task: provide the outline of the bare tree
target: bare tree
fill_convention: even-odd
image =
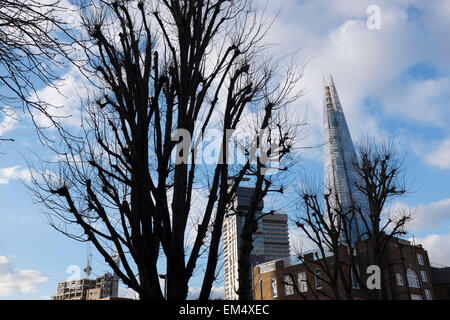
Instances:
[[[50,145],[59,155],[58,169],[51,165],[39,175],[35,175],[33,189],[38,200],[46,206],[53,226],[68,236],[80,241],[90,241],[124,283],[137,292],[141,299],[163,299],[159,282],[157,264],[162,255],[166,265],[167,299],[186,300],[188,285],[202,252],[208,253],[200,299],[208,299],[215,279],[222,226],[227,207],[243,178],[254,173],[254,153],[247,154],[242,164],[230,165],[228,160],[229,130],[240,129],[244,113],[259,114],[265,121],[258,126],[260,130],[277,127],[277,114],[298,97],[295,86],[300,74],[288,66],[285,76],[263,57],[268,45],[263,41],[268,25],[255,12],[250,1],[177,1],[96,1],[84,10],[83,23],[86,30],[85,38],[78,39],[77,45],[84,49],[85,61],[83,69],[91,84],[91,96],[83,107],[83,122],[79,134],[60,132],[60,143]],[[185,235],[192,204],[193,191],[207,184],[209,193],[193,245],[186,250]],[[202,147],[202,140],[212,128],[219,132],[219,155],[214,163],[200,165],[199,151]],[[123,266],[118,267],[110,256],[112,249],[118,253]]]
[[[365,239],[366,251],[366,265],[376,265],[380,267],[382,283],[381,290],[374,290],[366,293],[373,299],[386,299],[387,295],[387,281],[385,271],[393,263],[386,258],[386,250],[389,243],[393,238],[407,234],[406,226],[412,218],[412,213],[408,210],[402,210],[392,211],[386,208],[386,204],[403,195],[407,192],[407,188],[403,166],[403,155],[399,152],[399,148],[390,140],[383,139],[378,143],[372,138],[366,137],[357,145],[358,160],[354,165],[355,170],[361,178],[362,184],[356,183],[357,189],[367,198],[369,205],[369,214],[362,212],[361,207],[355,206],[355,212],[364,224],[366,232],[361,235]]]
[[[0,87],[6,87],[4,94],[0,96],[0,103],[11,106],[20,104],[28,110],[37,109],[44,113],[50,102],[42,101],[37,94],[39,86],[49,86],[56,87],[55,83],[59,78],[54,68],[64,65],[60,57],[69,57],[71,50],[69,45],[71,41],[62,41],[63,35],[67,36],[65,40],[70,40],[70,36],[66,32],[66,23],[58,17],[58,12],[63,9],[59,6],[59,0],[54,1],[50,3],[38,0],[0,0]],[[11,116],[4,107],[0,107],[0,111],[6,116]]]
[[[353,166],[361,181],[354,186],[364,195],[370,207],[364,208],[356,202],[349,208],[342,208],[338,195],[331,190],[326,191],[323,198],[323,205],[316,193],[304,190],[301,196],[305,214],[298,220],[297,225],[315,245],[318,250],[313,264],[319,267],[325,274],[324,280],[332,290],[334,299],[350,299],[361,296],[367,299],[386,299],[389,279],[386,278],[386,271],[393,263],[386,255],[387,246],[392,239],[406,234],[406,227],[411,218],[411,211],[399,211],[393,212],[385,206],[389,202],[406,193],[406,187],[402,167],[403,159],[395,145],[390,141],[383,140],[378,142],[371,138],[364,138],[357,148],[357,158]],[[365,281],[365,274],[358,268],[371,265],[376,265],[380,267],[381,275],[381,290],[368,290]],[[355,219],[360,219],[364,227],[356,237],[353,228]],[[345,296],[339,295],[339,287],[344,289]],[[352,290],[358,287],[358,291]]]
[[[339,289],[342,285],[346,298],[351,297],[351,287],[345,274],[344,262],[345,256],[341,249],[342,243],[342,235],[345,233],[352,234],[346,229],[351,225],[348,212],[340,206],[340,202],[338,197],[329,190],[322,198],[313,193],[303,190],[301,196],[304,214],[296,224],[311,241],[316,249],[309,255],[302,252],[298,252],[298,258],[305,266],[309,273],[314,274],[314,269],[319,268],[322,274],[317,276],[322,282],[326,283],[328,288],[331,288],[331,292],[325,292],[321,293],[328,298],[338,300],[343,299]],[[323,199],[324,205],[320,204]]]
[[[261,157],[257,156],[255,165],[249,171],[248,175],[253,177],[255,181],[255,185],[248,210],[241,214],[245,220],[240,234],[240,243],[238,265],[238,276],[239,286],[237,291],[240,300],[253,300],[251,260],[251,255],[253,248],[253,237],[258,229],[258,221],[264,217],[275,213],[274,209],[264,214],[257,216],[258,207],[262,200],[270,193],[283,193],[283,189],[287,187],[282,178],[283,174],[279,173],[275,176],[263,174],[264,170],[268,170],[266,161],[261,161]],[[257,140],[263,137],[257,136],[256,144],[259,144],[261,149],[270,157],[271,153],[276,153],[278,162],[283,160],[283,166],[277,169],[282,172],[287,171],[295,162],[295,160],[290,161],[284,158],[291,158],[294,143],[296,138],[299,134],[301,128],[305,123],[298,121],[291,122],[286,120],[285,114],[282,120],[271,121],[270,114],[266,114],[260,126],[264,129],[268,128],[268,135],[267,140],[270,141],[277,137],[275,145]],[[285,101],[287,92],[282,92],[275,101]],[[265,148],[261,147],[264,145],[268,146]]]

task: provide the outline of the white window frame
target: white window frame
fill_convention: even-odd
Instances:
[[[306,276],[306,272],[299,272],[297,276],[298,286],[299,291],[302,293],[306,293],[308,290],[308,288]]]
[[[294,293],[294,285],[293,280],[291,276],[291,275],[288,274],[284,276],[284,282],[285,296],[293,295]]]
[[[277,298],[278,297],[277,286],[277,280],[276,278],[272,278],[271,281],[271,288],[272,296],[273,298]]]
[[[425,296],[426,300],[433,300],[431,290],[427,289],[425,289]]]
[[[422,270],[420,272],[422,281],[424,282],[428,282],[428,279],[426,271]]]
[[[397,285],[402,286],[404,286],[404,282],[402,274],[397,273],[396,276],[397,281]]]
[[[422,254],[417,254],[417,258],[419,265],[424,265],[424,262]]]
[[[423,299],[422,295],[412,294],[411,295],[411,300],[423,300]]]
[[[260,300],[264,300],[263,293],[263,283],[262,279],[259,279],[259,286],[260,296]]]
[[[408,269],[407,272],[407,276],[408,286],[414,288],[420,288],[419,278],[418,278],[416,273],[414,270],[410,269]]]
[[[321,272],[320,268],[314,270],[315,280],[316,289],[318,290],[323,289],[321,276]]]
[[[351,268],[350,271],[351,275],[352,287],[354,289],[360,289],[360,286],[357,277],[355,275],[353,268]],[[359,277],[359,266],[357,265],[355,265],[355,268],[357,272],[357,273]]]

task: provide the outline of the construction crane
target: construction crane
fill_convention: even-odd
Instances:
[[[114,271],[113,274],[112,290],[112,294],[111,297],[116,298],[114,297],[118,297],[119,285],[119,278],[116,271]],[[118,268],[120,268],[120,256],[115,247],[114,250],[111,256]]]
[[[92,254],[90,250],[90,245],[88,242],[87,249],[87,265],[85,269],[84,270],[87,280],[91,274],[92,268],[91,266],[92,262]]]

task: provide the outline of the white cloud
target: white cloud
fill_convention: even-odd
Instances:
[[[414,217],[413,219],[407,228],[411,231],[416,231],[439,227],[443,224],[450,221],[450,198],[424,205],[420,205],[416,208],[412,210],[414,213]],[[397,207],[405,206],[405,209],[411,209],[403,204],[398,203],[394,205]]]
[[[290,249],[290,254],[293,256],[298,256],[299,254],[303,254],[314,250],[318,248],[317,247],[307,236],[300,228],[296,227],[290,227],[288,231],[289,231]]]
[[[61,76],[61,80],[56,81],[53,86],[48,86],[38,91],[37,94],[40,100],[50,104],[50,105],[46,107],[46,113],[57,121],[63,124],[67,127],[74,128],[80,128],[81,122],[81,104],[91,94],[95,91],[94,87],[86,82],[84,76],[80,74],[76,67],[72,67],[67,73]],[[47,128],[52,128],[52,123],[47,115],[39,111],[32,110],[34,120],[40,127]]]
[[[384,115],[399,116],[421,123],[442,127],[450,125],[448,109],[444,100],[436,98],[448,91],[450,84],[450,77],[445,77],[402,83],[398,77],[412,66],[423,61],[431,63],[444,70],[448,64],[448,42],[441,40],[446,38],[448,27],[448,3],[444,1],[426,2],[415,0],[405,2],[381,0],[376,4],[381,8],[382,30],[369,30],[366,24],[368,7],[374,3],[370,0],[355,1],[345,0],[331,2],[327,0],[305,1],[285,0],[281,3],[277,1],[258,0],[257,4],[262,7],[268,6],[265,13],[268,19],[276,18],[268,33],[268,42],[280,44],[274,48],[282,57],[286,52],[292,52],[302,48],[298,63],[309,60],[305,70],[304,78],[298,87],[306,88],[306,95],[292,106],[292,114],[300,113],[300,119],[308,111],[308,120],[312,129],[308,138],[298,143],[302,146],[311,146],[320,145],[322,141],[322,77],[330,73],[335,76],[336,83],[353,138],[359,137],[362,132],[376,136],[382,131],[383,123],[374,109],[382,109]],[[48,87],[39,93],[56,105],[64,105],[64,108],[49,111],[62,116],[73,115],[65,120],[74,126],[79,124],[78,95],[83,96],[81,81],[73,70],[66,75],[62,91],[66,99]],[[375,96],[380,103],[368,110],[364,106],[364,101],[369,96]],[[310,149],[303,154],[307,158],[322,159],[321,153],[316,149]],[[419,18],[412,19],[409,12],[411,6],[417,7],[421,13]],[[40,118],[43,124],[48,124],[44,118]],[[438,44],[442,50],[435,50]],[[424,32],[424,24],[428,28]],[[276,16],[281,7],[280,15]]]
[[[224,287],[213,287],[212,290],[210,298],[211,300],[216,299],[224,300],[225,298],[225,292]]]
[[[195,242],[197,235],[198,229],[198,225],[201,224],[202,220],[204,216],[208,200],[209,191],[205,188],[192,188],[192,195],[191,206],[186,228],[185,239],[185,245],[190,248],[192,248]],[[172,200],[172,194],[169,198],[169,204]],[[209,241],[208,237],[205,241]]]
[[[358,138],[361,133],[377,136],[384,133],[385,117],[408,119],[416,124],[445,128],[450,127],[450,116],[448,105],[450,82],[450,74],[445,74],[448,69],[448,52],[450,42],[441,40],[448,38],[449,14],[448,1],[426,2],[414,0],[405,2],[381,0],[376,3],[381,9],[381,30],[369,30],[365,24],[368,17],[366,10],[374,2],[370,0],[355,1],[345,0],[332,2],[323,0],[311,1],[285,0],[282,4],[276,1],[269,1],[267,13],[274,17],[281,6],[281,11],[269,32],[270,41],[279,44],[274,50],[294,51],[302,47],[300,58],[309,59],[301,85],[306,87],[306,95],[293,106],[302,113],[308,107],[308,120],[312,128],[311,136],[302,145],[316,145],[321,143],[322,131],[322,77],[330,73],[334,75],[337,87],[353,139]],[[421,63],[429,64],[438,70],[438,74],[428,79],[402,78],[410,68]],[[309,151],[303,156],[321,160],[321,154]],[[365,106],[365,100],[370,97],[377,101],[369,107]],[[416,15],[411,13],[415,8],[420,11]],[[261,0],[262,7],[268,2]]]
[[[187,300],[194,300],[198,299],[201,289],[202,288],[199,288],[189,287],[188,292]]]
[[[224,287],[217,287],[213,286],[211,290],[210,300],[218,299],[220,300],[224,300],[225,298],[225,292]],[[193,287],[189,287],[188,292],[187,300],[194,300],[198,299],[201,289],[202,288]]]
[[[48,277],[35,270],[29,270],[21,269],[14,267],[8,259],[4,256],[0,256],[0,296],[8,296],[15,293],[20,292],[24,293],[35,292],[38,284],[48,281]]]
[[[430,164],[437,167],[442,170],[449,169],[450,169],[450,139],[445,139],[447,140],[442,141],[440,145],[430,153],[427,153],[426,157],[426,161]]]
[[[450,234],[443,235],[433,234],[427,236],[423,238],[416,238],[415,242],[422,245],[428,253],[430,262],[437,264],[450,266],[450,250],[447,249],[450,248]]]
[[[26,181],[30,181],[31,177],[30,171],[28,169],[24,169],[23,170],[21,166],[15,166],[11,167],[5,168],[0,168],[0,184],[7,184],[12,180],[18,179]]]
[[[386,105],[384,109],[386,112],[412,120],[420,124],[446,128],[450,114],[448,107],[450,84],[450,77],[447,78],[443,77],[435,79],[415,80],[409,81],[406,85],[397,87],[397,90],[386,90],[384,96]]]
[[[17,127],[18,121],[16,112],[9,107],[2,107],[0,114],[2,116],[2,120],[0,122],[0,137],[6,135],[4,134],[13,130]]]

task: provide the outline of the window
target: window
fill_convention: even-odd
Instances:
[[[426,300],[433,300],[432,297],[431,291],[429,289],[425,289],[425,296]]]
[[[316,289],[322,289],[322,282],[320,269],[316,269],[314,270],[315,278]]]
[[[360,289],[359,282],[358,283],[358,278],[355,274],[355,273],[352,267],[351,272],[352,288],[355,289]],[[357,265],[355,265],[355,268],[357,272],[358,277],[359,276],[359,266]]]
[[[407,278],[409,287],[418,288],[420,287],[419,281],[417,276],[415,272],[411,269],[408,269],[407,272]]]
[[[424,265],[424,263],[423,256],[421,254],[417,254],[417,258],[418,262],[420,265]]]
[[[420,295],[411,294],[411,300],[423,300],[422,296]]]
[[[292,295],[294,294],[294,287],[293,281],[291,275],[285,275],[284,278],[285,296]]]
[[[403,277],[402,274],[396,274],[397,284],[397,285],[402,286],[404,285]]]
[[[423,282],[428,282],[427,275],[426,271],[422,271],[424,270],[420,271],[421,277]]]
[[[272,280],[271,278],[271,283],[272,297],[274,297],[274,298],[278,296],[277,293],[277,281],[274,277]]]
[[[263,283],[262,279],[259,279],[259,284],[260,296],[260,300],[264,300],[263,293]]]
[[[302,293],[306,293],[308,288],[307,285],[306,272],[301,272],[299,273],[298,274],[298,283],[299,291]]]

